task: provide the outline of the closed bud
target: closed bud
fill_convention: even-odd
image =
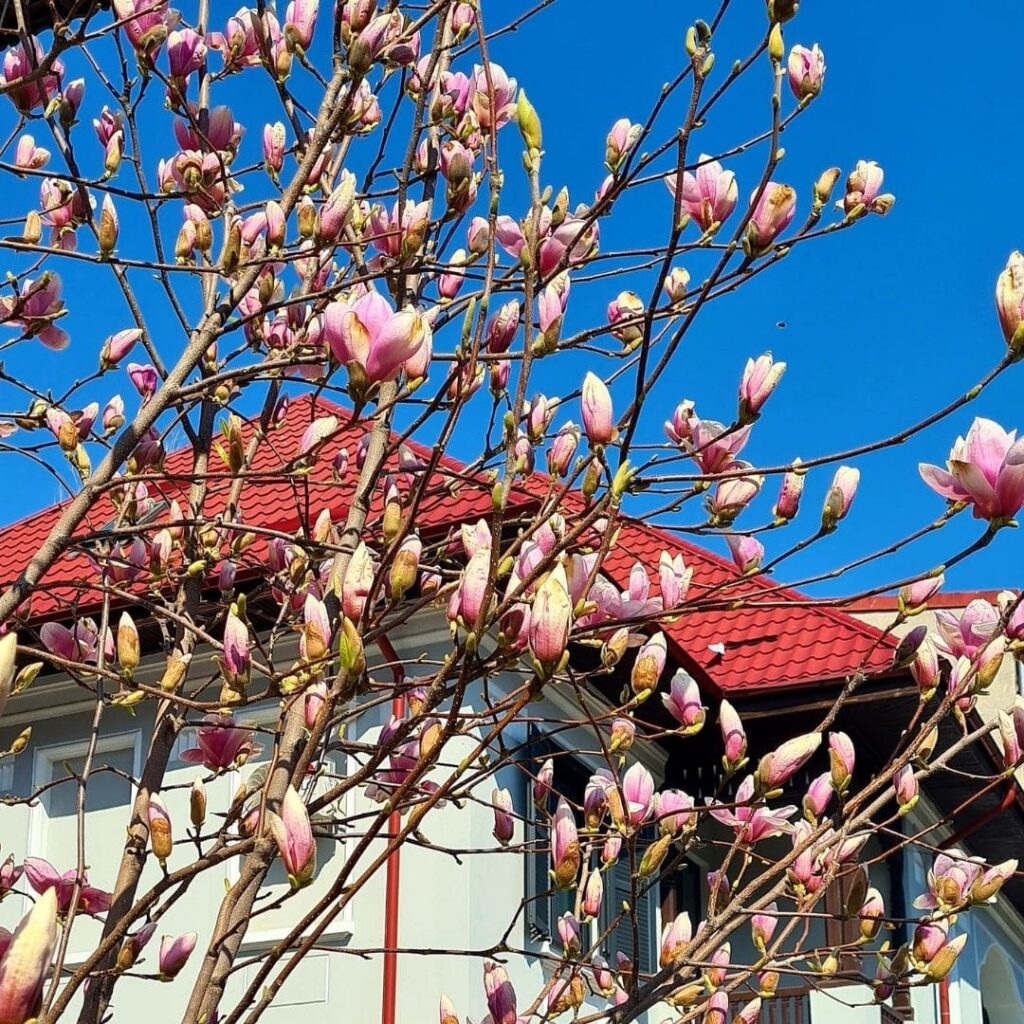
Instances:
[[[207,797],[205,787],[201,777],[197,777],[194,781],[190,793],[190,819],[197,832],[205,822],[207,807]]]
[[[516,107],[516,115],[522,137],[527,149],[531,151],[540,149],[542,144],[542,132],[541,123],[536,111],[526,94],[525,90],[520,90]]]

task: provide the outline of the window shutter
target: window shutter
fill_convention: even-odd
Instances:
[[[604,940],[604,954],[613,965],[616,953],[621,952],[632,959],[636,955],[639,971],[646,973],[653,971],[656,967],[657,958],[656,913],[651,889],[639,892],[635,906],[633,905],[629,858],[624,849],[622,856],[606,873],[605,884],[606,892],[601,922],[602,934],[606,932],[614,919],[619,916],[617,924]],[[636,915],[639,949],[634,953],[632,914],[622,912],[623,903],[629,903]],[[642,848],[638,848],[636,857],[642,856]]]
[[[554,745],[536,730],[531,728],[523,756],[524,779],[523,796],[525,808],[525,839],[533,852],[524,857],[526,906],[525,917],[529,936],[536,941],[552,940],[554,934],[555,914],[549,874],[550,858],[550,828],[545,816],[535,808],[533,801],[533,778],[545,760],[555,749]]]

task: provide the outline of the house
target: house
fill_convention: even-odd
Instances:
[[[433,811],[420,836],[369,878],[299,962],[263,1019],[283,1024],[344,1014],[353,1021],[431,1021],[442,991],[462,1014],[479,1020],[485,1012],[481,964],[491,956],[504,960],[523,1008],[542,988],[559,953],[558,919],[569,907],[563,893],[550,892],[547,823],[531,809],[533,781],[546,758],[555,761],[553,790],[580,805],[589,776],[602,762],[573,690],[551,685],[502,734],[513,756],[492,779],[484,768],[469,800]],[[858,745],[857,773],[867,779],[886,757],[917,704],[917,688],[904,672],[892,670],[894,645],[878,629],[853,616],[757,578],[743,578],[732,565],[689,542],[641,522],[626,520],[604,568],[615,587],[627,590],[636,564],[654,578],[661,553],[681,554],[694,572],[694,611],[665,625],[669,657],[661,687],[679,669],[698,683],[709,725],[686,740],[667,732],[659,701],[646,703],[630,758],[650,770],[657,785],[682,789],[700,803],[722,784],[721,745],[714,724],[723,698],[737,708],[747,728],[752,762],[793,735],[812,730],[850,677],[864,678],[835,721]],[[97,699],[66,673],[54,669],[12,700],[0,722],[0,750],[30,724],[32,741],[17,757],[0,760],[3,855],[44,858],[62,871],[76,866],[80,843],[91,886],[109,890],[123,848],[127,809],[152,731],[152,701],[129,710]],[[1024,879],[1013,878],[996,906],[960,917],[971,940],[948,985],[915,988],[891,1006],[873,1005],[869,988],[842,982],[810,985],[800,974],[784,978],[761,1018],[774,1024],[889,1024],[911,1018],[924,1024],[1006,1024],[1024,1018]],[[257,631],[272,624],[276,605],[266,592],[269,538],[302,530],[309,537],[323,508],[338,522],[352,497],[352,477],[333,474],[331,461],[342,446],[355,454],[362,432],[350,427],[330,442],[312,472],[282,478],[273,471],[291,462],[303,430],[317,416],[347,414],[322,400],[299,399],[260,451],[229,522],[254,536],[237,559],[234,587],[252,593],[249,615]],[[970,786],[965,774],[939,776],[901,828],[872,834],[862,856],[894,917],[924,890],[933,853],[905,840],[941,820],[926,836],[929,847],[951,840],[994,863],[1024,848],[1024,801],[1016,782],[961,811]],[[707,908],[704,875],[720,866],[720,848],[711,840],[665,871],[646,893],[634,894],[624,865],[607,869],[603,913],[592,926],[609,961],[618,953],[638,957],[641,970],[655,969],[662,922],[685,909],[696,922]],[[189,490],[189,452],[169,454],[163,479],[151,481],[148,506],[133,530],[122,530],[109,498],[98,502],[74,547],[47,575],[18,629],[28,632],[97,614],[102,591],[89,555],[97,544],[126,546]],[[323,897],[334,873],[359,842],[359,825],[380,808],[362,788],[333,810],[349,827],[318,826],[318,875],[281,909],[275,901],[290,890],[284,871],[276,864],[246,935],[225,1004],[262,987],[257,955],[282,941],[297,919]],[[439,461],[416,524],[423,538],[445,539],[455,527],[478,520],[491,506],[489,486],[451,460]],[[198,965],[198,952],[171,986],[140,976],[154,971],[152,949],[115,991],[114,1019],[144,1016],[153,1024],[179,1020]],[[390,707],[370,690],[342,737],[331,742],[309,785],[324,792],[359,767],[390,720]],[[224,890],[239,878],[237,856],[197,876],[159,920],[158,933],[199,932],[200,950]],[[265,749],[206,783],[210,819],[222,813],[268,758],[279,700],[271,698],[238,714]],[[181,844],[167,860],[171,870],[188,862],[195,847],[182,839],[197,768],[186,752],[196,747],[197,716],[191,714],[175,743],[162,791]],[[388,641],[408,669],[438,661],[449,643],[445,615],[424,601],[422,609],[389,632]],[[461,764],[474,750],[496,705],[520,680],[510,672],[467,694],[464,706],[478,721],[444,748],[440,770]],[[55,506],[0,531],[0,582],[12,582],[60,514]],[[142,622],[147,595],[145,576],[124,580],[117,601],[136,606],[145,653],[135,682],[155,684],[165,667],[157,632]],[[508,788],[516,813],[510,850],[496,846],[490,796],[493,787]],[[64,965],[71,971],[90,955],[101,935],[102,923],[86,916],[76,920]],[[585,704],[598,719],[628,679],[625,661],[588,688]],[[977,745],[958,753],[952,767],[966,774],[992,774],[999,750]],[[86,829],[79,832],[77,775],[85,764],[92,722],[99,720],[93,770],[86,793]],[[847,941],[846,921],[817,921],[810,941],[823,949]],[[28,905],[24,884],[0,903],[0,925],[13,926]],[[529,515],[541,501],[530,481],[511,497],[511,507]],[[212,517],[221,513],[230,478],[212,482],[204,510]],[[636,929],[615,924],[614,909],[625,899],[636,904]],[[218,674],[209,651],[196,652],[190,677]],[[140,892],[161,884],[164,872],[150,856]],[[753,959],[749,937],[736,933],[733,948],[736,963]],[[824,766],[816,759],[793,782],[797,794]],[[370,675],[387,676],[391,655],[373,654]],[[275,663],[294,658],[295,640],[275,652]],[[958,737],[951,723],[939,739],[943,749]],[[655,1024],[670,1015],[663,1005],[646,1015]],[[584,667],[595,654],[583,648],[572,655]],[[844,897],[841,884],[830,897],[833,910]],[[412,447],[413,457],[425,462],[430,452]],[[388,953],[394,933],[401,956]]]

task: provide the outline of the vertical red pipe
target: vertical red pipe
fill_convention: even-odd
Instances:
[[[386,878],[383,945],[382,997],[381,1024],[395,1024],[397,999],[397,953],[399,916],[400,850],[396,847],[389,857],[386,866]],[[392,715],[397,719],[404,715],[404,696],[400,689],[404,679],[404,669],[394,647],[385,636],[378,640],[378,645],[384,656],[391,663],[395,690],[392,702]],[[401,827],[400,814],[393,810],[389,818],[387,840],[391,840],[398,835]]]

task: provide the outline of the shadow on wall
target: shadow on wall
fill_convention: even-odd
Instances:
[[[1005,953],[999,947],[991,946],[987,953],[980,974],[980,989],[984,1024],[1020,1024],[1024,1019],[1024,1002],[1021,998],[1016,981]]]

